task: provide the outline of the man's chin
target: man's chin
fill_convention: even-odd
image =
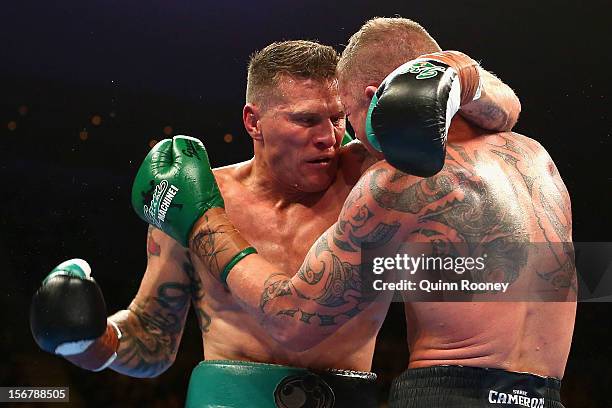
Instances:
[[[309,183],[308,185],[300,186],[300,190],[305,193],[318,193],[323,192],[328,189],[331,184],[331,179],[329,182],[325,183]]]
[[[334,177],[330,176],[326,176],[322,177],[319,177],[307,179],[304,179],[304,182],[299,185],[299,190],[306,193],[319,193],[324,191],[328,189],[334,181]]]

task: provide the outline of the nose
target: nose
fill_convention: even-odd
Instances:
[[[316,133],[313,139],[313,142],[317,148],[323,150],[328,149],[332,147],[336,144],[337,140],[335,127],[332,122],[329,120],[319,125],[316,130]]]

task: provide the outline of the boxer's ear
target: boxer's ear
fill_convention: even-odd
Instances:
[[[375,94],[378,88],[377,86],[369,85],[364,90],[364,94],[368,101],[372,101],[371,100]]]
[[[247,103],[243,109],[243,123],[246,130],[253,139],[258,141],[262,140],[262,134],[260,126],[260,113],[258,108],[255,104]]]

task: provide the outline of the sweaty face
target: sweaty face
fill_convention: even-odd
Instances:
[[[345,130],[345,116],[337,90],[337,81],[320,81],[297,79],[290,77],[283,77],[279,81],[276,97],[262,115],[260,121],[263,138],[263,159],[277,181],[293,189],[304,192],[319,192],[325,190],[334,181],[338,164],[337,151]]]

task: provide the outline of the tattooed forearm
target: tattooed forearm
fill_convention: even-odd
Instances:
[[[317,312],[313,313],[309,313],[301,309],[286,309],[278,311],[276,315],[282,316],[282,315],[291,317],[304,324],[316,324],[319,326],[331,326],[338,325],[342,317],[343,318],[350,318],[362,311],[356,306],[344,312],[335,314],[322,314]]]
[[[315,244],[315,250],[314,255],[310,254],[305,262],[298,272],[297,275],[300,279],[311,285],[318,284],[325,273],[325,263],[317,260],[325,251],[329,251],[329,247],[324,240],[318,240]],[[316,270],[312,269],[314,265],[318,269]]]
[[[352,211],[344,211],[343,219],[348,220],[343,229],[336,228],[331,237],[324,235],[315,243],[297,274],[292,279],[283,274],[273,274],[266,281],[260,298],[259,309],[264,316],[273,317],[290,318],[297,322],[322,326],[331,326],[341,324],[341,317],[347,319],[357,314],[373,301],[376,296],[372,283],[374,276],[366,267],[341,260],[338,253],[344,250],[336,244],[342,242],[351,248],[351,252],[361,251],[365,247],[374,247],[387,244],[398,230],[398,226],[378,223],[373,226],[366,223],[371,219],[366,206],[357,206],[357,210],[351,213],[350,217],[345,216]],[[330,247],[330,240],[335,244],[335,250]]]
[[[238,231],[228,217],[224,209],[216,207],[208,210],[197,222],[193,229],[193,237],[190,242],[190,248],[193,254],[203,261],[209,272],[215,277],[219,277],[225,267],[233,261],[235,256],[250,245]]]
[[[190,289],[189,285],[176,282],[167,282],[158,288],[157,295],[148,297],[143,300],[134,302],[130,305],[128,318],[118,322],[123,335],[118,352],[118,358],[112,367],[116,370],[136,377],[150,377],[158,375],[171,365],[177,352],[186,314],[188,310],[190,295]]]
[[[215,276],[219,275],[221,271],[220,263],[218,258],[219,252],[224,250],[223,248],[219,249],[216,240],[216,232],[206,228],[198,231],[191,241],[191,248],[205,264],[210,272]],[[206,213],[203,217],[207,218]]]
[[[461,107],[460,112],[463,116],[473,123],[485,129],[496,131],[510,131],[517,121],[521,108],[520,101],[510,87],[506,85],[494,75],[485,70],[480,69],[480,74],[482,85],[482,93],[480,98]]]
[[[271,301],[276,298],[285,296],[289,296],[295,293],[293,288],[292,290],[292,286],[291,280],[285,277],[285,275],[279,274],[274,274],[268,278],[264,284],[264,289],[262,293],[259,307],[261,311],[265,313],[265,306]]]
[[[346,216],[338,220],[333,238],[334,244],[340,249],[347,252],[357,252],[363,249],[372,249],[383,246],[393,237],[399,228],[399,222],[395,222],[391,224],[380,223],[374,227],[374,231],[368,231],[371,227],[368,225],[374,215],[371,209],[365,204],[359,204],[355,202],[364,196],[360,186],[356,186],[357,194],[355,194],[355,199],[350,198],[345,204],[343,211]]]
[[[501,106],[497,105],[495,101],[488,99],[481,98],[480,100],[469,104],[462,107],[460,111],[461,115],[480,127],[487,129],[502,131],[509,130],[508,125],[508,114]]]

